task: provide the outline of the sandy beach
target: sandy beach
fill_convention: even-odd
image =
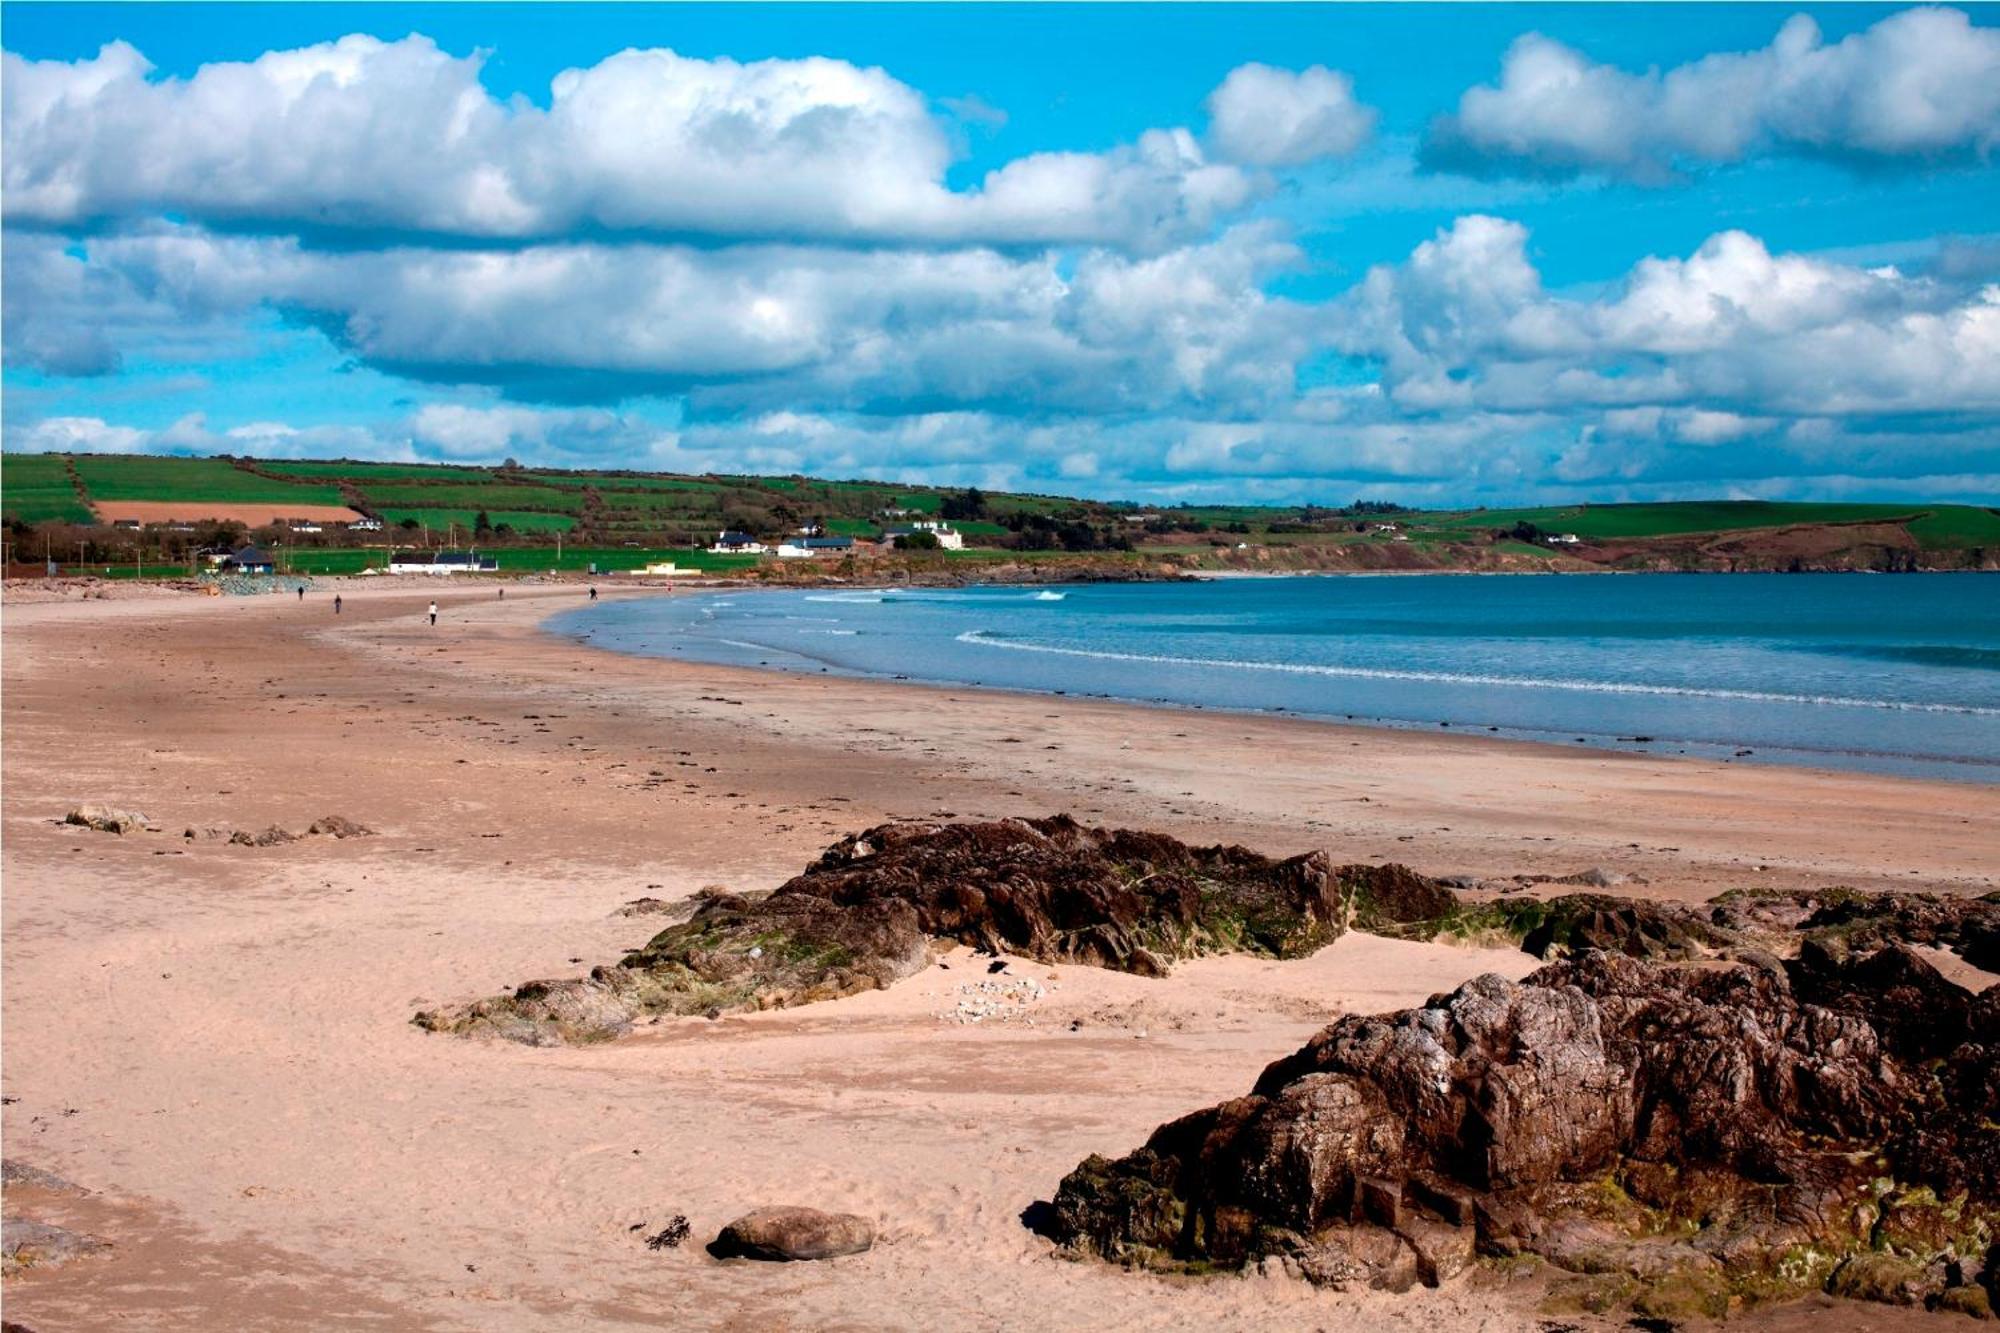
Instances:
[[[1349,935],[1304,962],[1217,958],[1181,964],[1166,981],[1013,960],[1045,993],[980,1023],[961,1022],[960,1002],[995,998],[985,961],[960,951],[890,990],[790,1011],[664,1023],[604,1046],[543,1049],[425,1034],[411,1013],[613,960],[659,927],[617,909],[634,899],[775,886],[840,836],[891,819],[1054,814],[1287,854],[1324,846],[1341,862],[1398,861],[1430,874],[1563,876],[1596,867],[1646,881],[1620,890],[1695,901],[1730,887],[1855,885],[1983,894],[2000,886],[2000,788],[1725,764],[1046,697],[700,667],[610,655],[544,633],[539,622],[584,600],[580,584],[451,590],[349,584],[337,618],[327,589],[292,597],[11,600],[4,607],[4,1152],[90,1192],[21,1191],[47,1218],[112,1240],[111,1252],[8,1280],[7,1317],[48,1329],[1109,1328],[1538,1329],[1534,1283],[1485,1274],[1409,1295],[1336,1294],[1277,1278],[1163,1279],[1060,1258],[1020,1220],[1087,1153],[1125,1153],[1163,1121],[1235,1094],[1334,1015],[1411,1005],[1480,973],[1527,974],[1527,954]],[[738,1213],[772,1202],[866,1214],[883,1238],[869,1254],[812,1266],[718,1263],[700,1245]],[[1768,1328],[1926,1326],[1922,1314],[1815,1303],[1757,1317]],[[334,813],[376,830],[375,836],[238,847],[182,829],[304,827]],[[58,823],[84,801],[143,810],[161,831],[110,835]],[[677,1213],[690,1219],[691,1243],[657,1252],[643,1242]]]

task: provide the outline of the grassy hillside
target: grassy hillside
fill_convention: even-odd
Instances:
[[[510,531],[486,536],[489,546],[552,544],[559,533],[573,550],[607,552],[606,566],[634,566],[653,553],[698,547],[724,527],[772,537],[816,521],[835,534],[868,538],[905,515],[937,515],[955,501],[950,490],[867,480],[729,475],[684,476],[631,472],[401,463],[9,454],[0,459],[0,509],[15,524],[91,521],[83,501],[171,501],[176,503],[350,505],[384,519],[390,530],[372,543],[434,541],[453,528],[466,541],[481,515]],[[1674,546],[1685,567],[1701,567],[1703,541],[1770,531],[1781,544],[1784,529],[1865,524],[1852,543],[1911,553],[1932,564],[2000,551],[2000,510],[1966,505],[1719,501],[1533,507],[1421,513],[1243,505],[1149,507],[1028,494],[986,494],[983,517],[954,519],[972,546],[1015,546],[1070,547],[1079,534],[1092,546],[1133,544],[1153,553],[1227,561],[1239,547],[1283,552],[1287,562],[1310,562],[1315,549],[1336,565],[1351,558],[1369,567],[1399,567],[1404,554],[1447,565],[1497,555],[1516,562],[1629,562],[1634,542]],[[1517,538],[1523,524],[1546,536],[1574,532],[1584,545],[1558,548]],[[581,568],[591,560],[566,550],[564,564]],[[1835,532],[1822,545],[1829,549],[1849,540]]]
[[[66,458],[59,455],[6,455],[4,468],[0,468],[0,510],[29,524],[52,521],[74,523],[89,523],[92,516],[79,499],[69,475]]]

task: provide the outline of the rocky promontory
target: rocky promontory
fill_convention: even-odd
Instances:
[[[1141,1149],[1115,1161],[1093,1155],[1063,1180],[1054,1202],[1055,1236],[1074,1252],[1149,1267],[1192,1271],[1275,1265],[1319,1284],[1397,1289],[1444,1282],[1482,1257],[1537,1256],[1558,1274],[1557,1297],[1594,1310],[1633,1307],[1656,1316],[1721,1315],[1740,1304],[1816,1291],[1979,1312],[1988,1308],[2000,1262],[2000,986],[1972,996],[1900,943],[1858,953],[1807,938],[1796,958],[1656,963],[1592,948],[1516,983],[1489,975],[1400,1013],[1344,1018],[1265,1071],[1247,1095],[1161,1126]]]

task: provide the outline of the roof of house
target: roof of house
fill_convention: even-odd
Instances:
[[[841,536],[804,537],[797,544],[808,549],[847,549],[854,545],[853,537]]]
[[[273,563],[272,557],[267,553],[253,546],[244,546],[230,553],[229,559],[238,564],[247,565],[268,565]]]

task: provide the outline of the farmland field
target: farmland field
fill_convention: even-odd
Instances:
[[[254,475],[221,460],[131,456],[78,455],[74,462],[91,500],[174,501],[211,502],[228,505],[269,502],[335,506],[344,504],[337,485],[296,484]]]
[[[7,454],[0,462],[0,510],[8,516],[30,524],[48,521],[89,523],[92,516],[78,498],[68,475],[63,456],[51,454]]]
[[[503,510],[541,509],[558,513],[576,513],[580,503],[578,493],[549,487],[491,483],[487,484],[442,484],[438,485],[378,484],[364,485],[361,491],[371,505],[400,509],[433,508],[475,511],[479,509]]]
[[[1883,522],[1909,518],[1924,511],[1927,506],[1848,503],[1805,503],[1754,501],[1723,501],[1715,502],[1681,502],[1487,510],[1442,517],[1412,516],[1410,521],[1445,527],[1502,528],[1524,521],[1548,532],[1571,532],[1591,538],[1637,538],[1750,529],[1809,523]]]
[[[378,514],[392,529],[406,520],[413,520],[434,533],[441,532],[454,523],[462,534],[471,534],[477,521],[478,510],[458,508],[384,508]],[[570,531],[578,521],[574,515],[494,509],[485,511],[492,525],[506,524],[518,532]]]
[[[359,481],[449,481],[454,480],[484,482],[492,480],[494,474],[490,469],[424,464],[377,463],[344,461],[319,462],[313,461],[259,461],[256,466],[263,472],[307,479],[349,479]]]

